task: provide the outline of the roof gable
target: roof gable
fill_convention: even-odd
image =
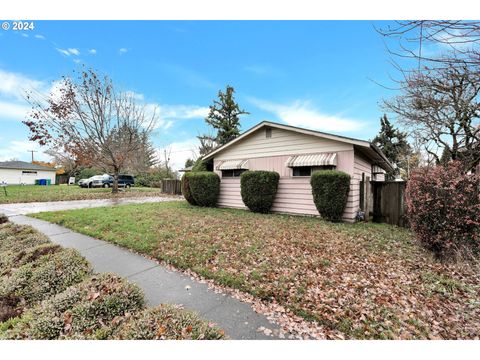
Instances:
[[[280,131],[296,133],[298,138],[299,134],[312,138],[322,139],[324,145],[322,151],[331,152],[347,150],[354,148],[360,149],[370,158],[381,166],[391,169],[392,167],[382,152],[367,141],[306,129],[296,127],[267,121],[264,121],[246,131],[238,137],[211,152],[204,157],[205,160],[224,155],[231,150],[238,150],[239,155],[243,154],[242,147],[248,148],[248,139],[257,137],[258,131],[267,127]],[[264,147],[253,157],[270,156],[277,155],[269,150],[270,146],[266,140]],[[292,154],[296,153],[295,148],[295,141],[284,145],[290,148]],[[312,149],[311,153],[318,152],[317,144],[316,149]],[[309,151],[302,151],[303,154]]]
[[[56,171],[56,169],[54,168],[39,165],[21,161],[8,161],[4,162],[0,162],[0,169],[9,169],[28,170],[32,170],[51,171]]]

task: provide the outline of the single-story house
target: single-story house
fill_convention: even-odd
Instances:
[[[9,185],[20,184],[25,184],[30,185],[35,184],[35,179],[50,179],[51,184],[55,184],[56,174],[56,169],[49,167],[39,165],[21,161],[8,161],[4,162],[0,162],[0,183],[4,182]]]
[[[240,191],[240,175],[245,170],[265,170],[278,172],[280,176],[278,191],[272,208],[273,212],[309,215],[319,215],[314,203],[310,183],[310,176],[313,171],[321,169],[335,169],[348,173],[351,177],[350,190],[343,220],[350,222],[355,221],[358,210],[364,211],[368,217],[372,210],[372,202],[369,181],[384,181],[386,171],[393,167],[379,148],[367,141],[346,137],[265,121],[244,132],[238,137],[208,154],[203,158],[221,178],[221,185],[218,205],[222,207],[245,208]]]

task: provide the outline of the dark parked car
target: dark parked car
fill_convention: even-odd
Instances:
[[[135,185],[134,177],[131,175],[119,175],[118,182],[119,187],[124,187],[129,188]],[[109,181],[108,185],[109,187],[113,186],[113,178],[111,175]]]

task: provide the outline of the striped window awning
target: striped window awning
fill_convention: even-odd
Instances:
[[[376,165],[375,164],[372,168],[372,173],[375,174],[385,174],[386,172],[385,170],[380,167]]]
[[[248,170],[248,158],[247,160],[243,159],[244,160],[228,160],[220,162],[216,169],[219,170],[229,170],[244,169]]]
[[[287,160],[286,165],[288,167],[295,167],[318,166],[337,166],[337,153],[320,153],[318,154],[306,154],[302,155],[292,156]]]

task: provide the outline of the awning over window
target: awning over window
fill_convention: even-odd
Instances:
[[[337,166],[337,153],[321,153],[319,154],[308,154],[302,155],[292,156],[287,160],[286,165],[288,167],[294,167],[317,166]]]
[[[246,160],[229,160],[223,161],[218,165],[216,169],[219,170],[225,170],[248,169],[248,159]]]

